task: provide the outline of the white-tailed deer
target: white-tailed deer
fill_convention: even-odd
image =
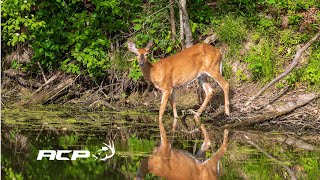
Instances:
[[[221,61],[221,54],[219,50],[208,44],[204,43],[197,44],[174,55],[158,61],[152,64],[147,60],[147,56],[151,47],[153,44],[152,39],[145,48],[137,49],[134,43],[128,41],[128,47],[129,51],[134,52],[138,59],[141,70],[145,79],[153,83],[155,87],[162,91],[162,96],[161,105],[159,111],[159,121],[161,121],[170,96],[171,103],[174,115],[173,131],[175,130],[178,116],[174,96],[174,87],[180,86],[191,82],[198,78],[200,83],[206,94],[205,100],[195,114],[195,119],[198,124],[200,124],[199,118],[201,114],[205,109],[206,105],[210,102],[210,100],[213,95],[213,89],[211,86],[202,75],[205,74],[213,78],[222,88],[224,92],[225,104],[225,111],[226,115],[229,115],[229,83],[222,77],[221,70],[222,66]]]
[[[219,174],[218,163],[225,153],[227,149],[228,137],[228,131],[226,128],[224,131],[224,135],[223,142],[221,146],[215,154],[210,158],[204,161],[198,161],[197,157],[193,157],[189,152],[177,149],[173,149],[168,141],[166,133],[162,123],[159,122],[160,133],[161,137],[161,143],[159,147],[154,148],[153,153],[148,157],[142,160],[139,168],[134,179],[137,180],[142,180],[147,173],[151,173],[157,176],[164,177],[169,180],[214,180],[218,179]],[[209,136],[203,124],[201,124],[202,131],[204,135],[204,141],[202,145],[197,154],[199,156],[205,157],[205,154],[209,147],[210,143]]]

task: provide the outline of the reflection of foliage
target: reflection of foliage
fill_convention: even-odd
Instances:
[[[228,150],[232,157],[228,156],[224,156],[222,160],[222,172],[221,179],[241,179],[245,176],[249,179],[285,179],[289,176],[286,170],[279,164],[265,155],[261,153],[258,150],[242,145],[233,150],[231,149]],[[274,144],[267,144],[266,150],[275,156],[279,160],[284,164],[290,167],[295,170],[295,173],[298,179],[318,179],[318,175],[320,172],[320,165],[319,161],[320,153],[316,151],[317,152],[299,151],[293,151],[290,149],[283,151],[283,147],[278,146]]]
[[[4,171],[6,175],[5,179],[9,179],[22,180],[23,178],[21,174],[20,173],[16,173],[12,170],[11,166],[10,168],[4,168]]]
[[[68,136],[63,136],[59,138],[59,145],[65,149],[67,149],[69,145],[70,146],[74,145],[78,142],[79,136],[77,135],[66,135]]]
[[[55,134],[47,133],[42,135],[38,141],[31,141],[30,150],[25,158],[18,168],[14,168],[15,160],[13,151],[7,148],[3,148],[1,157],[3,166],[3,177],[6,179],[24,179],[22,178],[32,179],[91,179],[92,177],[106,179],[131,179],[140,165],[140,161],[142,160],[143,156],[122,157],[117,155],[106,161],[107,162],[97,160],[92,157],[70,161],[51,161],[44,157],[40,162],[36,160],[39,149],[86,149],[93,153],[101,149],[102,143],[105,139],[95,135],[95,138],[89,137],[84,141],[80,141],[80,138],[78,134],[63,135],[57,138]],[[142,152],[146,155],[151,151],[154,146],[154,140],[141,139],[135,136],[134,136],[129,139],[127,146],[125,146],[125,151],[138,154]],[[154,179],[152,175],[148,175],[145,179]],[[116,152],[117,154],[117,143],[116,145]],[[68,158],[72,158],[70,154]],[[78,146],[80,142],[82,145]]]
[[[155,144],[153,140],[141,139],[139,139],[136,135],[132,135],[128,140],[129,151],[134,152],[138,151],[139,152],[149,152],[153,149],[154,145]]]
[[[319,178],[320,170],[320,164],[319,160],[320,154],[306,153],[308,154],[304,156],[299,159],[302,164],[305,171],[308,175],[308,179],[310,179],[315,180]],[[316,158],[312,158],[314,157],[318,157],[318,159]]]
[[[4,179],[58,179],[91,179],[92,177],[106,179],[132,179],[140,165],[141,160],[150,153],[155,143],[153,140],[143,139],[133,135],[124,146],[121,142],[116,143],[116,155],[107,161],[98,161],[91,157],[74,161],[49,161],[46,157],[41,161],[36,161],[37,155],[39,149],[60,149],[67,144],[66,141],[62,141],[53,134],[44,134],[39,141],[30,141],[30,150],[19,166],[16,166],[16,160],[12,150],[7,148],[3,148],[1,157],[3,168],[2,170]],[[264,155],[259,153],[254,149],[246,147],[237,147],[235,154],[235,158],[241,154],[240,159],[232,160],[227,154],[223,157],[222,162],[223,169],[221,178],[226,179],[237,179],[241,178],[238,171],[235,167],[239,167],[250,179],[284,179],[286,171],[282,167],[269,159]],[[300,167],[300,172],[297,172],[298,177],[302,176],[306,179],[318,179],[317,174],[320,173],[319,169],[320,165],[318,160],[320,156],[319,152],[296,152],[288,151],[280,153],[280,148],[273,148],[272,150],[268,150],[291,165]],[[104,136],[92,136],[81,141],[82,138],[74,138],[79,135],[72,134],[62,137],[73,137],[70,139],[77,139],[77,144],[72,140],[70,142],[75,143],[71,148],[67,146],[70,149],[86,149],[93,153],[101,148],[101,142],[105,141]],[[182,140],[179,144],[188,148],[190,146],[189,141]],[[145,179],[156,179],[153,175],[149,174]],[[207,157],[213,155],[208,152]],[[232,149],[228,151],[231,153]]]

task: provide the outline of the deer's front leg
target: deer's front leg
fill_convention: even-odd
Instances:
[[[174,90],[173,90],[170,97],[171,107],[172,105],[174,118],[173,124],[172,131],[175,132],[175,128],[176,130],[178,116],[176,107],[175,98]]]
[[[162,122],[162,118],[168,102],[169,97],[172,91],[173,90],[164,90],[162,91],[163,95],[162,93],[162,98],[160,107],[159,112],[159,125],[161,137],[161,144],[162,142],[166,142],[168,141],[167,138],[165,130]]]

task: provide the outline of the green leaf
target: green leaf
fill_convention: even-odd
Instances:
[[[172,51],[172,47],[170,45],[166,50],[167,54],[168,53]]]
[[[143,27],[139,24],[136,24],[133,29],[136,31],[138,31]]]

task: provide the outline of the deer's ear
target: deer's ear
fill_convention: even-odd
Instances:
[[[144,49],[148,51],[149,51],[152,46],[153,46],[153,39],[151,39],[148,43],[146,47]]]
[[[129,51],[136,53],[138,52],[138,49],[136,48],[134,43],[130,41],[128,41],[127,45],[128,43],[128,47]]]

